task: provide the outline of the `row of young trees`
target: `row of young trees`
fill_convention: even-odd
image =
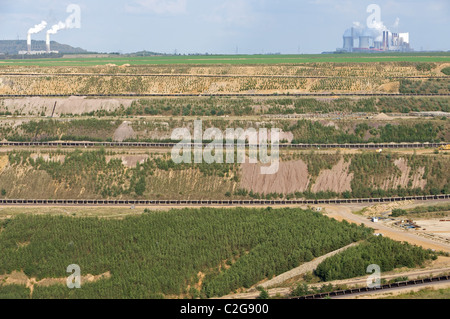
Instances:
[[[94,119],[74,119],[70,121],[61,121],[50,119],[44,120],[33,120],[26,122],[14,127],[10,126],[0,127],[0,138],[12,141],[52,141],[59,140],[82,141],[112,141],[113,134],[123,121],[117,121]]]
[[[374,264],[380,266],[381,272],[387,272],[397,268],[407,267],[412,268],[423,265],[425,261],[437,258],[438,253],[415,246],[405,242],[401,243],[381,236],[371,236],[367,241],[346,250],[323,261],[315,270],[315,274],[323,281],[329,281],[347,279],[367,275],[367,266]]]
[[[94,116],[98,117],[113,116],[120,116],[124,117],[145,115],[150,116],[162,115],[169,116],[231,116],[285,114],[326,113],[343,112],[350,113],[350,112],[373,113],[381,112],[388,113],[403,113],[427,111],[438,111],[449,112],[450,106],[447,98],[431,97],[412,97],[400,98],[394,97],[364,98],[358,99],[340,98],[330,101],[325,101],[318,99],[289,96],[283,98],[275,96],[267,99],[213,97],[200,99],[196,98],[161,99],[140,99],[132,103],[130,107],[121,106],[111,111],[101,110],[84,113],[83,116]],[[0,115],[12,115],[12,111],[0,109]],[[78,115],[68,113],[61,116],[68,117],[74,117]],[[405,82],[404,89],[406,93],[411,93],[406,86],[409,82]],[[79,123],[74,126],[84,127],[84,123]],[[52,127],[48,127],[45,131],[51,131]],[[66,122],[66,126],[74,125]],[[55,123],[54,127],[62,124]],[[46,114],[34,114],[44,116]],[[17,116],[21,113],[17,111]]]
[[[394,142],[398,143],[409,142],[440,142],[445,140],[445,133],[448,129],[444,125],[440,125],[430,122],[410,124],[404,124],[394,125],[390,124],[380,125],[370,125],[366,123],[358,123],[355,128],[353,134],[343,129],[339,129],[333,126],[327,126],[317,122],[305,120],[300,120],[293,126],[288,129],[293,132],[294,136],[292,143],[297,144],[301,143],[310,144],[318,143],[325,144],[337,143],[341,144],[352,143],[387,143]]]
[[[406,216],[410,214],[432,213],[445,212],[450,212],[450,204],[445,204],[447,205],[426,206],[420,206],[410,209],[393,209],[392,212],[391,216],[394,217]]]
[[[200,279],[196,276],[200,271],[206,274],[202,288],[196,294],[206,297],[218,296],[229,293],[241,287],[248,287],[265,278],[279,274],[321,255],[368,237],[373,230],[364,227],[334,220],[312,211],[296,209],[222,209],[205,208],[197,210],[187,209],[166,212],[149,212],[141,216],[129,217],[122,220],[52,216],[21,215],[10,220],[2,221],[0,236],[0,275],[23,270],[27,276],[38,278],[67,278],[66,267],[74,263],[80,266],[82,275],[90,274],[97,275],[110,271],[112,277],[90,284],[83,284],[83,289],[70,290],[63,286],[36,287],[32,297],[73,298],[152,298],[190,293],[187,286],[194,287]],[[3,293],[3,288],[0,284],[0,297]]]
[[[286,132],[292,132],[294,136],[293,143],[366,143],[372,142],[376,143],[391,142],[438,142],[446,139],[445,133],[448,129],[449,123],[424,120],[412,123],[389,124],[371,123],[365,121],[352,123],[341,121],[336,122],[338,126],[328,126],[316,121],[306,120],[300,120],[294,123],[284,120],[264,124],[264,127],[280,127]],[[113,121],[97,119],[88,120],[74,120],[65,122],[50,120],[31,121],[16,127],[0,127],[0,138],[12,141],[51,141],[55,140],[112,141],[114,133],[121,121]],[[162,129],[153,123],[144,126],[140,121],[133,124],[133,128],[140,134],[144,135],[128,139],[126,141],[140,141],[159,142],[170,141],[170,131],[179,126],[186,126],[186,123],[181,123],[177,121],[172,121],[166,126],[168,138],[162,139],[151,137],[152,133]],[[232,121],[218,119],[205,122],[204,127],[216,127],[223,130],[227,128],[250,127],[258,124],[252,122]]]
[[[400,93],[404,93],[409,94],[409,93],[418,94],[450,94],[450,80],[446,78],[447,79],[429,79],[425,81],[417,80],[402,79],[400,82],[400,87],[399,89]]]

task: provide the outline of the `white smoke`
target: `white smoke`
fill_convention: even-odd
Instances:
[[[47,34],[58,34],[56,33],[60,30],[62,30],[66,28],[66,24],[60,21],[59,23],[58,21],[58,24],[53,25],[51,29],[47,31]]]
[[[45,29],[46,25],[47,27],[47,23],[46,21],[42,21],[40,24],[36,25],[28,30],[28,34],[35,34],[40,32]]]
[[[396,19],[393,27],[396,28],[400,27],[399,26],[400,20],[398,17]]]

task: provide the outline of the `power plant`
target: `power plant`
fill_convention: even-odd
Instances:
[[[410,46],[410,38],[409,33],[394,33],[385,28],[375,28],[361,27],[358,24],[346,30],[343,36],[343,48],[337,50],[340,52],[381,52],[385,51],[396,52],[409,52],[413,51]]]
[[[39,33],[44,30],[47,26],[47,22],[43,21],[28,30],[27,37],[27,51],[19,51],[20,56],[25,54],[32,55],[46,54],[55,53],[60,53],[57,51],[52,51],[51,48],[50,34],[54,35],[58,33],[58,31],[66,29],[81,28],[81,10],[79,5],[71,4],[67,6],[66,12],[71,13],[65,20],[65,22],[60,21],[52,26],[46,33],[46,46],[45,51],[32,51],[32,46],[31,35]]]
[[[367,13],[371,13],[367,19],[367,26],[364,26],[358,22],[354,22],[353,26],[345,31],[343,37],[343,48],[337,49],[337,52],[383,52],[387,51],[392,52],[408,52],[412,51],[410,44],[410,38],[409,33],[391,32],[384,24],[381,19],[381,9],[377,4],[372,4],[367,7]],[[398,17],[393,25],[393,28],[398,29],[400,21]]]
[[[46,43],[46,50],[44,51],[33,51],[32,48],[32,44],[31,35],[39,33],[45,29],[47,25],[47,21],[42,21],[41,23],[28,30],[27,35],[27,50],[25,51],[21,51],[17,52],[21,55],[27,54],[30,55],[36,55],[54,53],[60,53],[57,51],[51,51],[50,46],[50,40],[49,33],[50,31],[47,32]]]

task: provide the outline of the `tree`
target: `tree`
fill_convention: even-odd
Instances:
[[[299,284],[292,292],[291,295],[295,297],[298,297],[307,295],[311,294],[311,290],[310,292],[308,285],[305,283],[301,283],[303,284]]]
[[[261,292],[260,293],[259,297],[256,299],[270,299],[270,297],[268,293],[263,287],[260,286],[256,289]]]
[[[141,177],[137,183],[135,187],[135,192],[138,196],[142,196],[144,193],[146,188],[146,184],[145,177]]]

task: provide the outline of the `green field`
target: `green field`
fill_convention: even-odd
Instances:
[[[215,65],[220,64],[250,65],[255,64],[292,64],[315,63],[325,63],[329,62],[338,63],[360,63],[383,62],[450,62],[450,52],[437,52],[435,53],[393,53],[371,54],[360,54],[294,55],[215,55],[193,56],[165,56],[143,57],[121,57],[93,58],[89,57],[85,58],[80,57],[74,58],[44,59],[0,60],[0,65],[49,66],[87,66],[113,64],[120,65],[126,64],[135,65],[160,65],[183,64],[189,65],[204,64],[206,65],[211,64]]]

